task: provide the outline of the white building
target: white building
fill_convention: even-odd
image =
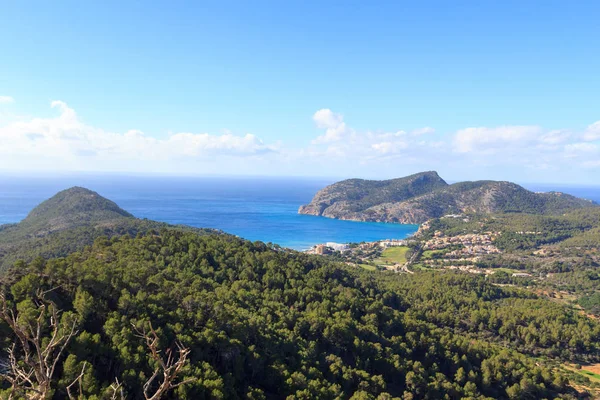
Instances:
[[[345,251],[349,250],[349,248],[348,244],[343,244],[332,242],[327,242],[326,245],[328,247],[334,249],[332,250],[341,251]]]

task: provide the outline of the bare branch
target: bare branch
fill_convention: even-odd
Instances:
[[[57,364],[61,357],[64,351],[70,342],[73,336],[78,334],[79,330],[76,330],[77,320],[74,320],[69,333],[66,337],[62,336],[59,340],[56,341],[56,346],[58,346],[62,341],[62,345],[58,353],[54,358],[49,374],[51,376],[53,375]],[[53,349],[48,346],[47,350]],[[49,358],[46,355],[45,359]]]
[[[166,355],[166,359],[161,355],[161,351],[158,347],[159,343],[159,338],[151,323],[148,323],[149,330],[144,326],[141,330],[132,324],[137,336],[143,339],[150,352],[150,357],[160,366],[154,370],[153,374],[146,382],[143,386],[144,396],[146,400],[158,400],[169,391],[184,384],[191,383],[194,379],[190,378],[180,382],[175,383],[176,378],[178,377],[187,363],[190,350],[182,345],[180,342],[176,342],[177,348],[177,359],[173,350],[169,348],[165,351]],[[153,394],[149,392],[161,371],[163,376],[162,381],[156,389]]]
[[[119,381],[118,378],[115,378],[115,383],[111,384],[110,388],[113,392],[111,398],[111,400],[116,400],[120,399],[121,400],[125,400],[125,396],[123,390],[122,385]],[[120,395],[119,396],[119,397],[116,396]]]
[[[6,322],[18,340],[8,350],[9,359],[8,372],[0,375],[10,383],[13,394],[26,393],[25,397],[32,399],[45,399],[50,392],[55,370],[72,338],[78,333],[76,319],[69,325],[60,322],[60,312],[54,303],[45,299],[45,295],[56,288],[45,291],[38,290],[37,297],[34,302],[38,307],[39,313],[34,321],[19,321],[19,315],[9,306],[5,293],[0,293],[0,319]],[[46,329],[50,329],[50,340],[46,342],[43,335]],[[84,365],[80,379],[83,374],[86,363]],[[68,386],[69,391],[74,383]]]
[[[41,299],[45,299],[45,295],[62,287],[64,285],[60,285],[44,291],[43,291],[40,289],[39,288],[36,292],[36,296]]]
[[[72,400],[76,398],[71,393],[71,388],[77,383],[78,383],[79,389],[79,395],[80,396],[76,397],[80,399],[83,398],[83,391],[82,380],[84,375],[87,362],[84,361],[81,372],[73,381],[73,382],[66,387],[67,391],[68,397]]]

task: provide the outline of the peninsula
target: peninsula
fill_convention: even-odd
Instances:
[[[390,222],[410,224],[420,224],[432,219],[452,214],[469,213],[521,213],[551,215],[559,215],[567,211],[580,208],[596,206],[594,202],[558,192],[534,193],[514,183],[503,181],[479,181],[448,184],[434,171],[419,173],[402,178],[378,181],[373,180],[353,179],[341,181],[326,187],[318,192],[309,204],[301,206],[298,212],[302,214],[321,216],[338,219],[377,222]]]

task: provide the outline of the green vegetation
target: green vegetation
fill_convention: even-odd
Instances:
[[[575,393],[560,372],[537,364],[531,356],[542,355],[558,360],[599,361],[600,325],[564,307],[517,290],[497,288],[479,277],[444,273],[422,273],[409,276],[383,272],[375,273],[295,252],[289,252],[227,236],[203,236],[171,229],[132,238],[128,236],[97,239],[93,246],[65,258],[49,260],[38,259],[27,265],[21,263],[5,279],[3,290],[8,300],[7,307],[16,311],[23,325],[35,323],[41,304],[55,304],[42,310],[42,317],[54,307],[62,309],[61,321],[76,321],[77,331],[51,382],[56,398],[65,398],[66,385],[74,380],[86,362],[82,388],[84,396],[104,396],[117,376],[129,398],[141,398],[142,387],[152,373],[154,361],[136,330],[153,325],[163,350],[180,341],[191,353],[177,381],[188,381],[165,396],[173,398],[265,398],[313,399],[462,398],[551,398]],[[7,326],[0,324],[4,349],[14,340]]]
[[[584,296],[578,300],[578,304],[582,306],[586,310],[591,313],[596,315],[600,315],[600,292],[596,292],[592,294]]]
[[[43,202],[32,210],[27,217],[21,224],[22,229],[28,228],[31,234],[37,234],[41,231],[46,230],[56,230],[60,229],[64,226],[71,226],[111,220],[126,217],[134,217],[129,213],[122,209],[115,203],[101,196],[97,193],[81,187],[74,187],[58,193],[51,198]]]
[[[59,193],[39,205],[20,224],[0,225],[0,275],[18,260],[30,261],[39,256],[46,258],[65,256],[92,244],[96,238],[103,236],[111,237],[125,234],[134,236],[138,233],[169,227],[168,224],[134,218],[131,214],[120,208],[113,202],[87,189],[75,187]],[[178,227],[178,229],[192,230],[198,233],[215,233],[215,230],[186,227]]]
[[[447,251],[439,250],[424,250],[421,255],[421,259],[431,259],[441,255],[445,253]]]
[[[470,214],[467,222],[459,218],[439,218],[431,221],[429,235],[436,231],[440,231],[449,236],[467,233],[482,232],[500,232],[499,236],[493,243],[503,250],[512,251],[536,249],[543,245],[560,243],[563,248],[578,247],[597,247],[600,242],[600,207],[592,207],[579,210],[573,210],[558,216],[551,216],[527,214],[506,214],[484,215]]]
[[[480,256],[476,262],[468,262],[481,269],[496,269],[496,273],[489,276],[490,281],[501,284],[513,284],[529,288],[539,293],[545,293],[551,298],[571,299],[591,314],[600,315],[600,272],[600,210],[597,206],[578,210],[573,210],[558,216],[549,216],[513,213],[488,215],[471,214],[464,218],[441,218],[430,221],[428,228],[418,240],[424,242],[432,238],[436,231],[445,237],[450,237],[472,233],[483,234],[494,237],[493,244],[501,250],[502,254],[492,254]],[[511,274],[526,271],[532,277],[512,277]],[[424,251],[420,260],[427,260],[429,252]],[[461,261],[453,261],[455,265]]]
[[[382,204],[393,202],[401,202],[430,192],[436,189],[446,187],[447,183],[435,172],[428,171],[401,178],[380,181],[357,179],[351,179],[338,182],[319,191],[309,205],[301,207],[299,212],[308,214],[323,215],[329,207],[335,208],[338,202],[345,202],[341,209],[345,212],[365,212],[370,208]]]
[[[561,364],[557,362],[555,363],[551,362],[550,364],[554,364],[555,368],[561,371],[561,372],[569,381],[571,385],[577,387],[586,388],[591,398],[597,398],[600,393],[600,381],[593,377],[582,373],[583,369],[576,369],[582,367],[579,365],[575,365],[565,364],[561,365]],[[542,361],[546,362],[547,360]]]
[[[506,284],[541,289],[538,278],[511,277],[512,271],[552,272],[550,281],[583,294],[577,302],[589,312],[597,309],[598,245],[572,247],[569,243],[584,235],[587,243],[600,226],[600,211],[591,208],[553,217],[518,214],[481,215],[433,220],[430,229],[407,247],[364,246],[349,260],[339,252],[327,258],[284,250],[275,245],[249,242],[229,235],[135,219],[113,203],[81,188],[61,193],[36,209],[20,224],[0,227],[0,267],[14,266],[0,279],[0,397],[25,398],[35,390],[46,398],[65,398],[74,390],[86,399],[122,398],[235,399],[285,399],[538,398],[579,398],[587,396],[573,387],[594,389],[595,373],[564,367],[570,363],[591,364],[600,362],[600,324],[570,306]],[[422,242],[438,231],[447,235],[489,231],[502,232],[494,240],[506,253],[482,258],[479,266],[497,270],[488,277],[444,271],[429,263],[449,250],[422,250]],[[417,257],[409,275],[376,270],[373,259],[385,264],[403,264],[412,253]],[[543,255],[543,263],[533,256],[540,246],[551,246],[560,256]]]
[[[581,371],[580,369],[580,373],[586,376],[591,377],[595,379],[600,381],[600,374],[595,373],[584,369],[582,369]]]
[[[358,264],[360,267],[368,271],[376,271],[377,269],[377,267],[373,265],[361,263],[362,264]]]
[[[425,271],[429,270],[428,268],[419,263],[415,264],[411,264],[410,266],[410,270],[417,271]]]
[[[380,257],[374,261],[378,264],[389,265],[400,264],[404,264],[407,260],[406,256],[409,249],[409,247],[403,246],[399,246],[395,247],[389,247],[383,250]]]
[[[428,220],[450,214],[459,214],[467,211],[485,214],[498,213],[522,213],[546,215],[559,215],[570,210],[593,207],[595,203],[562,193],[533,193],[514,183],[491,181],[461,182],[450,185],[443,181],[436,172],[424,172],[403,178],[383,181],[369,181],[357,179],[345,180],[326,187],[317,193],[310,204],[300,207],[299,212],[304,214],[319,215],[335,218],[368,221],[376,221],[410,223],[422,223]]]

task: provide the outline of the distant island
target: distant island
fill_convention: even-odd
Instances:
[[[309,204],[301,206],[298,213],[347,220],[412,224],[421,224],[431,219],[453,214],[468,213],[521,213],[551,215],[558,215],[574,209],[597,206],[594,202],[560,192],[534,193],[514,183],[503,181],[479,181],[448,184],[434,170],[396,179],[378,181],[374,180],[352,179],[341,181],[328,186],[318,192]]]

